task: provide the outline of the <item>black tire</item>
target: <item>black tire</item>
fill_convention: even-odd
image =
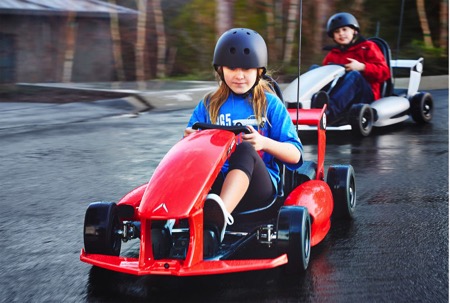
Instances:
[[[356,190],[355,175],[353,167],[350,165],[334,165],[329,167],[327,174],[327,183],[331,190],[334,202],[332,215],[332,219],[353,219],[356,205]]]
[[[372,108],[367,104],[356,104],[351,107],[349,117],[349,122],[352,128],[352,131],[355,135],[364,137],[369,136],[372,130],[374,122],[374,114]]]
[[[433,100],[431,94],[422,92],[416,94],[412,97],[410,101],[411,111],[411,115],[414,121],[419,124],[429,123],[432,118],[434,106],[433,105]]]
[[[110,255],[117,256],[120,254],[121,244],[121,235],[117,232],[121,230],[121,224],[119,220],[117,204],[110,202],[96,202],[90,204],[85,214],[84,229],[84,245],[86,253]]]
[[[279,253],[286,253],[288,257],[288,262],[285,267],[286,271],[291,274],[296,274],[304,272],[307,268],[309,263],[311,250],[311,221],[309,213],[305,207],[295,206],[282,206],[279,211],[277,222],[277,249]]]

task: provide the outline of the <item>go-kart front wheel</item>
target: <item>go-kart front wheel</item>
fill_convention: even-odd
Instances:
[[[308,266],[310,258],[311,246],[311,220],[308,211],[305,207],[297,206],[282,206],[279,212],[277,222],[277,249],[279,253],[286,253],[288,257],[288,262],[286,265],[286,272],[294,274],[304,272]]]
[[[121,225],[119,220],[117,204],[111,202],[96,202],[89,205],[85,215],[84,228],[84,246],[86,253],[110,255],[118,256],[120,254],[121,244],[121,238],[119,232],[121,229]]]
[[[349,115],[349,122],[352,128],[352,132],[356,135],[365,137],[369,135],[372,130],[374,122],[374,114],[372,108],[367,104],[356,104],[351,107]]]
[[[433,102],[431,94],[422,92],[416,94],[412,97],[410,101],[411,111],[411,116],[415,122],[421,124],[430,122],[432,118],[433,106]]]
[[[353,218],[356,205],[356,196],[355,175],[353,167],[350,165],[331,165],[328,170],[326,181],[331,190],[334,202],[332,215],[332,219],[351,219]]]

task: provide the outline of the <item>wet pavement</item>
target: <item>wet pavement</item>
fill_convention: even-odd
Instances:
[[[302,276],[287,276],[281,269],[217,276],[184,278],[162,277],[138,277],[101,271],[79,261],[84,213],[88,204],[94,201],[116,201],[133,188],[148,181],[155,167],[173,144],[179,140],[192,108],[182,107],[176,110],[138,113],[123,100],[84,104],[48,105],[0,104],[0,150],[1,208],[0,223],[3,239],[1,244],[0,302],[294,302],[448,302],[448,89],[431,91],[435,101],[435,114],[431,124],[422,126],[410,121],[395,126],[378,129],[368,138],[356,139],[345,132],[328,132],[326,164],[352,164],[356,172],[357,206],[355,220],[349,224],[337,223],[323,242],[313,249],[310,267]],[[314,136],[304,133],[301,137],[305,145],[305,157],[310,159],[316,156]]]

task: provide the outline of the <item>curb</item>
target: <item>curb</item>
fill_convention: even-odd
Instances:
[[[128,99],[138,106],[137,109],[148,110],[175,110],[195,107],[205,94],[215,89],[217,86],[216,82],[211,81],[211,86],[207,88],[190,89],[181,91],[175,90],[164,90],[158,91],[137,93]],[[441,76],[426,76],[422,77],[419,87],[419,90],[423,91],[439,89],[449,89],[449,75],[443,75]],[[409,78],[399,78],[395,80],[395,88],[408,88]],[[280,83],[280,88],[283,90],[289,83]]]
[[[209,92],[217,88],[217,82],[213,81],[191,81],[167,82],[155,80],[148,83],[158,84],[146,90],[138,90],[136,83],[127,83],[132,89],[126,89],[114,88],[114,83],[100,83],[96,84],[82,83],[16,83],[20,86],[56,88],[66,90],[103,91],[114,93],[129,94],[129,96],[106,100],[98,100],[99,103],[107,105],[115,102],[120,103],[128,103],[135,113],[152,110],[161,111],[167,111],[194,108],[203,97]],[[449,75],[439,75],[437,76],[422,76],[419,89],[423,91],[449,88]],[[395,81],[395,88],[408,88],[409,78],[397,78]],[[173,83],[179,83],[180,89],[173,89]],[[289,84],[287,83],[279,83],[282,90]],[[170,83],[168,88],[163,86],[168,83]]]
[[[419,86],[419,90],[423,90],[428,91],[426,90],[445,89],[449,89],[449,76],[447,75],[442,75],[440,76],[427,76],[421,77],[420,85]],[[409,78],[397,78],[399,79],[394,79],[396,89],[397,88],[407,88],[408,84]]]
[[[146,99],[139,96],[139,94],[138,94],[123,98],[123,100],[124,100],[134,107],[136,112],[142,112],[154,109],[154,106],[150,103]]]

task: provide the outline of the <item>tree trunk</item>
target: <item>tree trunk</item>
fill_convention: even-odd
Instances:
[[[123,65],[121,46],[121,40],[119,28],[119,22],[118,15],[117,11],[115,11],[110,13],[110,29],[112,41],[113,54],[114,58],[115,69],[117,74],[117,78],[119,82],[125,81],[125,77]],[[110,4],[116,5],[116,0],[109,0]]]
[[[323,0],[316,0],[315,14],[316,18],[315,17],[311,40],[313,41],[313,50],[316,52],[320,52],[324,55],[321,51],[324,45],[330,44],[329,38],[326,32],[326,27],[328,19],[332,14],[330,9],[332,5],[331,1]]]
[[[292,59],[292,53],[294,44],[294,40],[297,27],[297,20],[299,5],[299,0],[290,0],[288,15],[285,46],[284,51],[283,61],[282,61],[285,66],[290,64]]]
[[[264,8],[267,22],[267,31],[266,40],[269,41],[275,41],[275,20],[274,5],[273,0],[265,0],[263,6],[264,4]],[[277,57],[276,56],[276,44],[274,43],[267,43],[268,50],[269,56],[269,62],[274,62]]]
[[[441,50],[441,56],[443,57],[447,56],[448,46],[448,11],[449,9],[448,4],[448,0],[442,0],[440,4],[440,36],[439,43]]]
[[[427,19],[424,0],[416,0],[417,10],[419,17],[419,19],[422,30],[424,37],[424,43],[426,48],[431,48],[433,47],[433,43],[431,38],[431,34]]]
[[[157,45],[157,58],[156,75],[158,78],[162,78],[166,76],[166,47],[167,47],[166,43],[166,39],[164,21],[161,5],[161,0],[152,0],[154,16],[155,20],[156,35]]]
[[[75,20],[76,16],[76,11],[69,10],[66,26],[66,40],[63,69],[62,80],[64,83],[72,81],[72,76],[73,64],[75,52],[75,43],[76,39],[77,25]]]
[[[137,36],[135,48],[136,58],[136,78],[138,85],[138,89],[143,90],[146,88],[145,79],[145,56],[146,34],[147,7],[147,0],[137,0],[137,5],[139,13],[137,23]]]
[[[220,37],[224,32],[233,27],[233,12],[234,0],[216,0],[216,33],[217,37]]]
[[[281,59],[283,47],[283,36],[284,38],[283,29],[283,8],[282,1],[274,0],[275,3],[274,6],[275,22],[274,20],[275,36],[275,43],[271,43],[276,45],[274,47],[276,54],[275,58],[279,61]],[[270,45],[271,41],[269,41]]]
[[[364,16],[364,0],[354,0],[353,4],[351,6],[351,12],[356,16]],[[368,21],[365,21],[368,19],[364,18],[361,17],[357,19],[361,29],[363,29],[367,28]]]

